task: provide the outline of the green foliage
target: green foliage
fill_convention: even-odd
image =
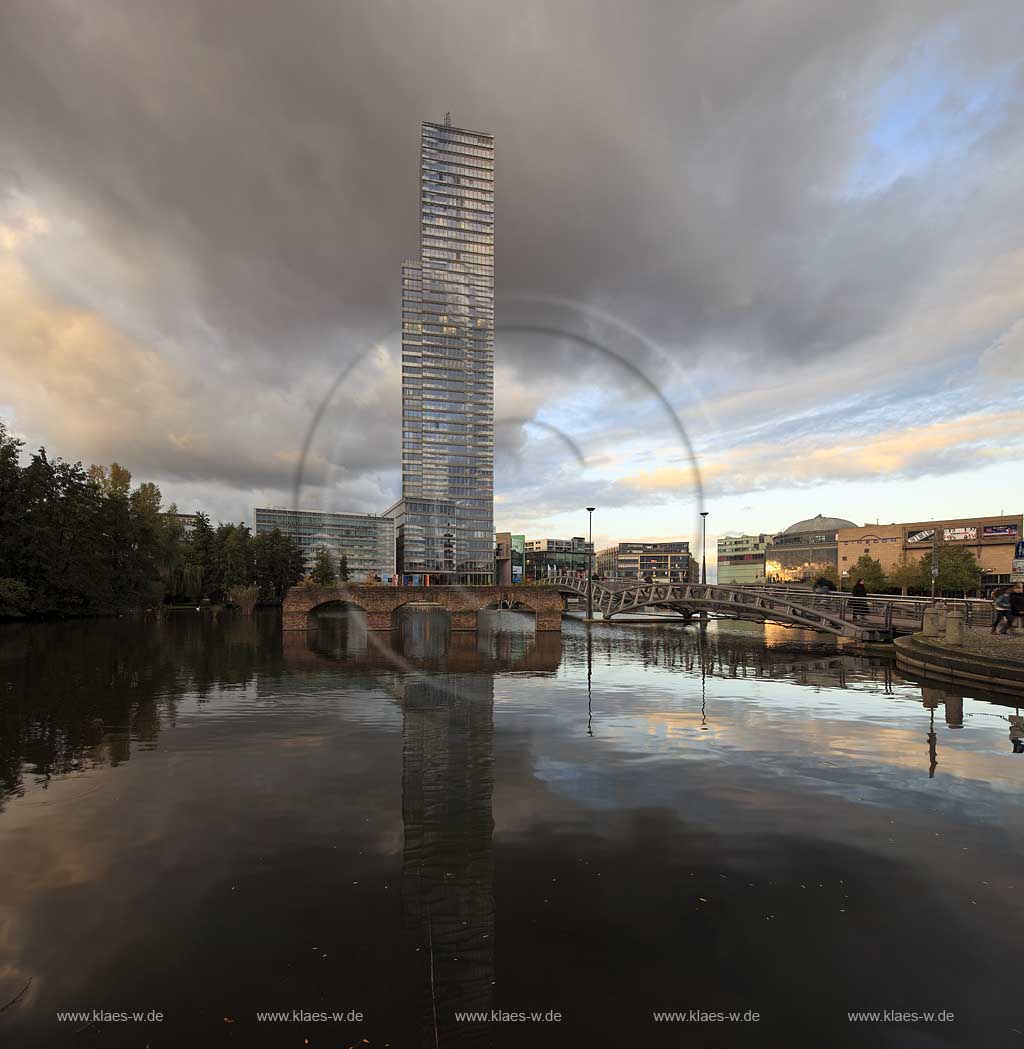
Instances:
[[[22,447],[0,423],[0,577],[7,579],[5,607],[33,615],[79,615],[120,611],[151,605],[161,598],[160,567],[166,555],[159,489],[150,483],[131,491],[131,474],[121,466],[83,468],[82,464],[53,459],[41,448],[22,466],[20,455]]]
[[[939,545],[939,574],[935,581],[935,591],[937,595],[961,595],[980,591],[981,568],[972,550],[968,546],[941,541]],[[919,557],[913,559],[904,553],[900,560],[887,576],[890,585],[900,587],[903,594],[912,588],[926,594],[931,593],[932,583],[931,569],[932,555],[930,549]]]
[[[261,600],[278,600],[303,576],[303,555],[298,543],[278,531],[254,538],[245,524],[221,524],[214,528],[206,514],[199,513],[193,533],[186,537],[175,506],[163,513],[161,490],[149,481],[132,488],[131,473],[118,463],[89,467],[50,458],[42,448],[22,465],[23,443],[11,436],[0,421],[0,613],[56,616],[102,614],[149,607],[165,599],[224,601],[231,594],[243,595],[247,603],[255,586]],[[342,560],[342,579],[348,573]]]
[[[343,582],[347,582],[350,578],[346,555],[342,554],[340,557],[338,567],[338,579]]]
[[[337,575],[335,571],[333,560],[329,551],[324,547],[319,547],[316,551],[311,576],[313,583],[318,586],[332,586],[337,580]]]
[[[979,590],[981,570],[978,562],[970,548],[954,543],[940,542],[939,547],[939,573],[936,583],[936,592],[943,594],[958,594]],[[931,557],[930,553],[921,558],[921,587],[931,589]]]
[[[896,564],[886,575],[888,586],[898,587],[903,595],[907,594],[910,588],[920,588],[922,584],[922,565],[919,559],[911,559],[905,550]],[[925,572],[928,576],[927,584],[930,589],[930,574],[926,565]]]
[[[0,617],[11,617],[24,615],[30,608],[30,594],[25,584],[16,579],[0,578]]]
[[[849,570],[847,581],[849,589],[856,584],[858,579],[863,579],[868,592],[877,593],[887,588],[889,582],[882,568],[880,561],[872,558],[867,554],[863,554]]]
[[[301,548],[293,537],[285,535],[275,528],[272,532],[257,536],[253,542],[255,561],[256,583],[264,597],[280,601],[288,589],[297,584],[304,574],[304,558]]]

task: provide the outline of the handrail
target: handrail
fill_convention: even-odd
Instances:
[[[804,589],[690,582],[652,582],[625,580],[593,580],[567,573],[557,573],[547,578],[548,582],[585,595],[589,586],[593,585],[595,606],[608,615],[650,605],[685,606],[690,603],[697,607],[706,605],[712,614],[734,614],[741,618],[770,618],[773,612],[789,621],[854,636],[881,631],[891,635],[893,631],[914,632],[922,626],[925,609],[935,606],[964,608],[967,623],[988,612],[991,603],[976,599],[941,599],[936,601],[899,595],[854,595],[843,591],[820,594]]]

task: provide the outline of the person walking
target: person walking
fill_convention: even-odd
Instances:
[[[866,585],[863,578],[859,578],[854,585],[851,591],[852,596],[850,602],[850,607],[854,620],[862,620],[866,618],[868,611],[868,603],[866,599],[868,592]]]
[[[991,634],[1006,634],[1012,622],[1013,617],[1010,587],[1004,587],[996,591],[993,602],[994,608],[994,616],[991,629]]]
[[[1024,584],[1019,582],[1014,584],[1011,590],[1010,596],[1012,620],[1011,626],[1019,628],[1024,626]]]

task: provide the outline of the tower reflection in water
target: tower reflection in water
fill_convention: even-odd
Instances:
[[[494,946],[495,913],[492,799],[494,787],[493,673],[415,672],[402,684],[403,823],[402,900],[406,930],[423,960],[421,1045],[482,1046],[491,1044],[486,1024],[455,1021],[455,1012],[489,1012],[492,1005],[495,963]],[[400,652],[408,659],[443,659],[452,642],[457,649],[478,644],[475,634],[449,636],[445,617],[427,614],[403,617],[395,640]]]

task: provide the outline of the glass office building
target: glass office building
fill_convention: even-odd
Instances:
[[[604,578],[615,579],[651,580],[655,582],[697,582],[699,578],[699,564],[692,555],[687,541],[657,542],[619,542],[621,543],[596,553],[596,569]]]
[[[585,575],[588,561],[588,555],[593,554],[593,546],[583,537],[574,537],[570,539],[553,539],[525,540],[524,545],[524,567],[526,579],[536,581],[557,573],[566,572]]]
[[[307,568],[312,568],[317,550],[322,547],[328,550],[337,562],[344,555],[351,582],[357,582],[379,575],[382,580],[390,580],[395,571],[395,522],[389,517],[366,514],[278,508],[255,508],[253,512],[253,535],[269,534],[276,528],[295,539],[303,550]]]
[[[493,269],[494,155],[493,136],[451,126],[447,119],[443,124],[423,122],[421,134],[420,183],[420,258],[404,262],[402,309],[402,499],[386,513],[395,519],[399,570],[406,582],[438,585],[494,583],[493,483],[493,399],[494,273]]]
[[[724,536],[717,539],[717,583],[722,584],[763,584],[766,578],[765,571],[765,554],[771,536],[763,533],[755,535]]]

